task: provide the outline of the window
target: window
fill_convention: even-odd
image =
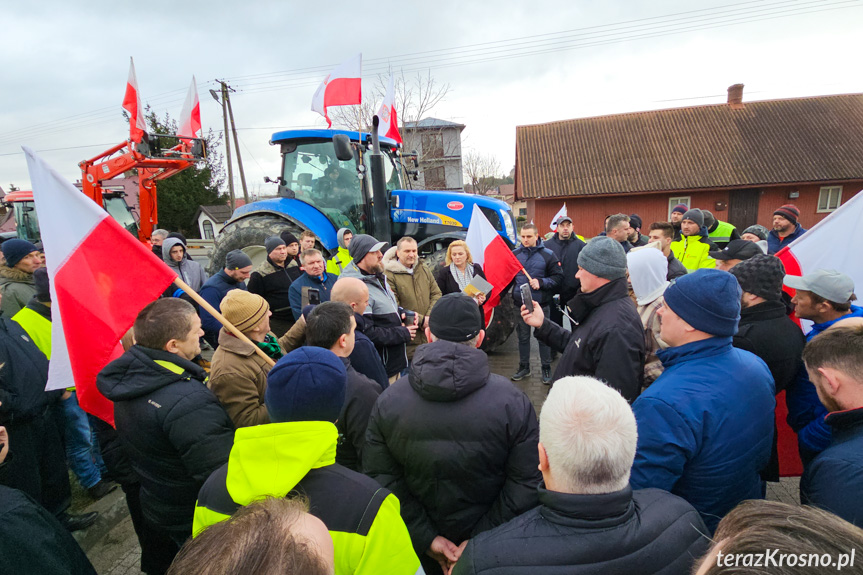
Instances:
[[[667,218],[670,221],[671,212],[674,207],[679,204],[685,204],[688,208],[691,204],[691,196],[683,196],[681,197],[673,197],[669,198]]]
[[[825,213],[835,211],[841,203],[841,198],[842,186],[830,186],[828,187],[821,187],[818,200],[817,213]]]
[[[422,158],[427,159],[442,158],[444,157],[443,148],[443,138],[441,132],[431,133],[422,134],[421,138]]]
[[[212,222],[209,220],[204,220],[203,225],[203,231],[204,239],[214,239],[214,230]]]
[[[526,216],[527,214],[527,209],[525,208],[519,208],[519,216]]]
[[[423,170],[424,182],[427,189],[446,189],[446,175],[444,166],[440,166],[433,168],[427,168]]]

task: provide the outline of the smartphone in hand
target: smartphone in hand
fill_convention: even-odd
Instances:
[[[311,305],[317,305],[321,303],[320,294],[319,289],[309,288],[308,291],[308,303]]]
[[[534,308],[534,303],[532,297],[532,293],[530,285],[527,283],[521,285],[520,289],[521,289],[522,300],[525,307],[528,313],[532,313]]]

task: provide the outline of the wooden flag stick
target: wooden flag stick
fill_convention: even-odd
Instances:
[[[252,346],[257,354],[267,362],[272,368],[276,363],[259,347],[225,318],[219,311],[214,308],[187,284],[178,277],[174,280],[174,284],[181,289],[187,294],[197,303],[221,323],[229,331],[240,340]]]
[[[521,268],[523,269],[519,270],[527,277],[528,281],[532,281],[533,278],[530,276],[524,267]]]

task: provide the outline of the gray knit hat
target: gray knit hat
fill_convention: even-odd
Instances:
[[[699,228],[705,225],[704,216],[701,210],[697,208],[692,208],[683,215],[682,220],[690,220],[696,223],[699,227]]]
[[[251,266],[253,265],[249,256],[242,251],[238,249],[232,251],[227,254],[225,268],[231,270],[236,270]]]
[[[286,242],[281,237],[275,236],[270,236],[265,241],[265,247],[267,254],[271,253],[278,247],[286,245]]]
[[[612,280],[625,277],[627,260],[625,251],[619,242],[607,236],[599,236],[590,240],[578,255],[577,262],[579,267],[598,277]]]

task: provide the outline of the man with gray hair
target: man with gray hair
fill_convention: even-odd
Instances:
[[[170,232],[166,230],[162,229],[155,229],[151,234],[150,238],[151,248],[154,254],[161,260],[162,258],[162,245],[164,241],[168,236]]]
[[[683,499],[659,489],[633,490],[628,481],[636,450],[637,434],[635,417],[627,402],[617,391],[590,377],[580,376],[558,379],[547,397],[540,418],[539,466],[545,485],[538,488],[540,505],[503,525],[471,539],[453,571],[455,575],[493,574],[594,573],[602,572],[688,574],[695,558],[704,553],[709,541],[701,535],[707,530],[696,510]]]
[[[535,506],[540,478],[536,448],[538,437],[536,414],[528,397],[505,378],[491,373],[486,354],[478,349],[484,339],[483,314],[473,298],[459,292],[443,296],[434,306],[425,332],[431,343],[418,347],[407,379],[403,378],[382,393],[371,412],[362,458],[364,472],[392,491],[401,503],[401,513],[427,575],[447,572],[460,555],[466,540],[509,520]]]

